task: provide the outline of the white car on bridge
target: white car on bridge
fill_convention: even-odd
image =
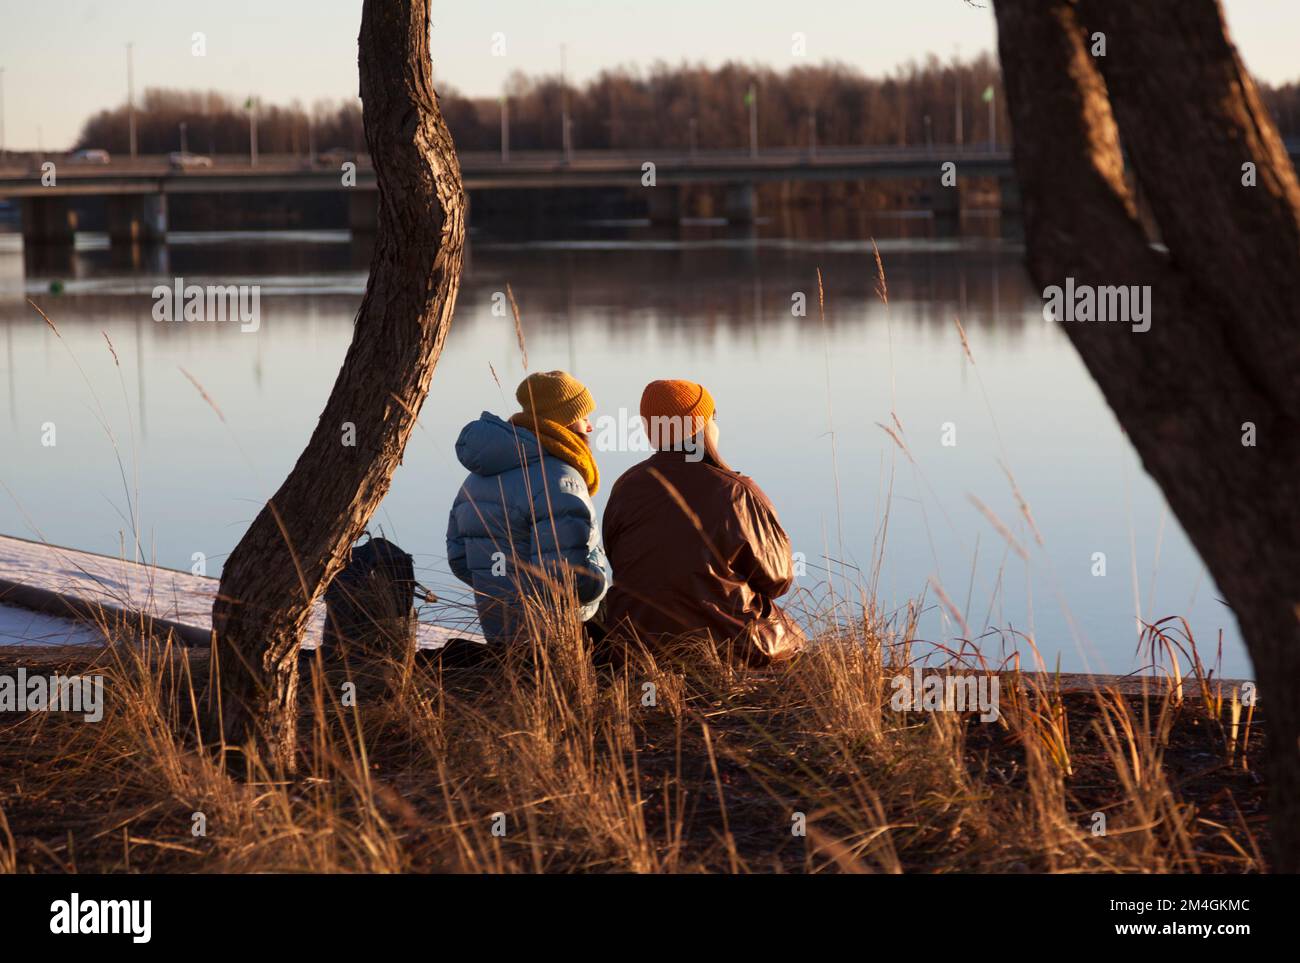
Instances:
[[[107,165],[111,163],[111,157],[109,151],[102,149],[82,149],[75,151],[70,158],[71,163],[84,164]]]
[[[212,159],[208,156],[178,151],[168,154],[169,166],[174,170],[182,171],[196,169],[209,168],[213,166]]]

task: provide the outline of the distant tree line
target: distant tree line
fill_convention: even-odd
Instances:
[[[934,55],[875,78],[843,63],[823,63],[783,71],[732,62],[715,68],[657,63],[647,69],[624,67],[604,71],[586,84],[565,86],[556,75],[533,78],[517,73],[506,82],[511,150],[560,150],[563,146],[562,118],[566,101],[573,149],[743,149],[749,145],[751,89],[756,104],[759,147],[920,146],[932,144],[988,145],[995,129],[998,144],[1010,142],[998,64],[990,55],[945,63]],[[189,151],[238,155],[249,151],[251,102],[213,92],[148,89],[136,109],[138,152],[153,155],[180,149],[182,122]],[[365,151],[360,102],[256,106],[259,152],[302,155],[335,148]],[[446,84],[440,87],[440,105],[460,151],[499,151],[501,144],[501,99],[465,97]],[[101,147],[118,154],[129,151],[127,109],[125,105],[93,115],[85,124],[75,147]],[[1300,134],[1300,83],[1260,89],[1284,136]]]
[[[319,103],[308,109],[297,103],[286,106],[257,104],[212,91],[206,92],[151,88],[145,91],[135,110],[137,149],[140,154],[164,154],[181,149],[183,123],[185,146],[191,152],[206,154],[247,154],[250,146],[250,121],[256,112],[258,148],[260,153],[309,155],[313,146],[319,151],[336,147],[365,150],[360,102]],[[116,155],[129,153],[129,111],[126,104],[94,114],[83,126],[74,148],[103,148]]]

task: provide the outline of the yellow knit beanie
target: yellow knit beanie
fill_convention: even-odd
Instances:
[[[706,388],[694,382],[683,380],[656,380],[646,386],[641,400],[640,413],[646,424],[646,430],[652,445],[658,449],[674,447],[682,441],[699,433],[716,411],[714,400]]]
[[[586,386],[565,371],[534,372],[524,379],[517,388],[516,397],[524,413],[531,418],[553,421],[563,426],[567,426],[592,413],[596,405]]]

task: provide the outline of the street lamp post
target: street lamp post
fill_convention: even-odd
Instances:
[[[257,98],[251,95],[246,103],[246,107],[249,111],[250,133],[250,166],[257,167],[258,157],[257,124]]]
[[[137,155],[137,136],[133,84],[133,42],[126,45],[127,51],[127,82],[128,104],[128,128],[129,150],[130,157],[134,159]]]
[[[997,147],[996,104],[996,97],[990,86],[990,95],[988,98],[989,122],[990,132],[990,151],[996,151]]]
[[[566,44],[561,44],[561,79],[562,117],[562,145],[565,161],[571,163],[572,155],[571,130],[566,73]]]
[[[959,70],[956,73],[955,126],[955,140],[958,148],[962,147],[964,138],[963,131],[963,116],[961,99],[962,95],[961,84],[961,78]]]
[[[964,139],[963,128],[962,93],[960,53],[960,46],[955,49],[953,62],[955,82],[955,142],[958,149],[962,148]]]
[[[504,92],[499,101],[501,106],[500,117],[501,133],[500,138],[500,156],[503,163],[508,162],[510,154],[509,133],[509,116],[508,97]]]
[[[758,133],[756,84],[751,82],[746,98],[749,110],[750,156],[756,158],[758,154]]]

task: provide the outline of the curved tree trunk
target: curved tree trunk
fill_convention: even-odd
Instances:
[[[1150,285],[1151,328],[1140,334],[1124,324],[1066,322],[1069,336],[1238,618],[1257,674],[1266,724],[1274,870],[1300,871],[1300,185],[1280,138],[1230,40],[1216,0],[1077,0],[996,0],[999,46],[1024,207],[1029,269],[1038,284]],[[1134,199],[1125,184],[1120,140],[1169,252],[1152,248],[1136,217]],[[1243,164],[1255,164],[1258,187],[1243,184]],[[1106,56],[1090,53],[1097,32],[1105,34]],[[1254,426],[1254,446],[1242,443],[1249,424]]]
[[[386,493],[426,394],[451,321],[461,273],[466,206],[457,158],[432,85],[429,40],[429,0],[365,0],[359,42],[359,71],[365,133],[379,188],[378,227],[370,273],[351,344],[318,424],[292,471],[249,528],[226,562],[213,615],[213,678],[206,707],[207,735],[229,749],[239,749],[251,740],[271,767],[288,772],[294,764],[298,646],[310,607],[343,564],[347,552]],[[345,428],[353,425],[355,446],[345,445]]]

